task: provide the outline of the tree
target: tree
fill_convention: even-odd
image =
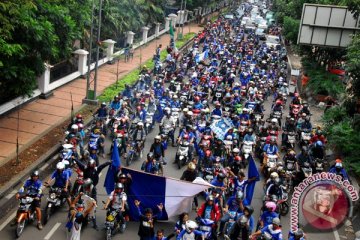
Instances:
[[[64,1],[70,5],[62,4],[65,2],[60,0],[46,1],[48,0],[8,0],[0,3],[0,18],[1,22],[0,29],[0,77],[1,81],[0,96],[0,102],[4,102],[16,97],[26,95],[31,95],[36,86],[36,77],[42,74],[44,70],[44,62],[49,62],[54,63],[60,59],[68,58],[71,53],[74,40],[82,36],[81,31],[76,22],[71,16],[75,10],[68,7],[74,7],[77,1],[73,0]]]
[[[295,19],[291,17],[285,16],[284,18],[284,22],[283,27],[285,38],[293,43],[296,43],[297,41],[299,29],[300,20]]]

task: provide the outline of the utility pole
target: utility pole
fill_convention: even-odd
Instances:
[[[89,100],[90,79],[90,75],[91,69],[90,64],[91,66],[92,52],[92,43],[94,23],[94,11],[95,7],[94,0],[92,5],[91,20],[91,28],[90,33],[89,50],[89,57],[87,62],[88,66],[87,75],[86,81],[87,79],[86,90],[86,96],[84,100]]]
[[[95,67],[94,84],[94,101],[96,98],[97,82],[98,70],[99,52],[99,50],[101,42],[101,20],[102,6],[103,0],[99,0],[99,7],[98,24],[97,38],[96,53],[96,60]]]

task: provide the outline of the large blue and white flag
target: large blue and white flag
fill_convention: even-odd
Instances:
[[[112,162],[113,163],[109,166],[104,183],[104,186],[108,195],[114,190],[115,184],[115,178],[118,171],[121,165],[120,157],[119,155],[117,143],[116,138],[113,143],[113,149],[111,158]]]
[[[229,129],[233,128],[234,126],[231,120],[232,119],[227,118],[223,118],[218,121],[216,121],[210,125],[211,130],[215,133],[217,138],[221,140],[224,140],[225,135]]]
[[[154,214],[158,213],[157,205],[161,203],[164,205],[163,213],[161,219],[166,220],[172,216],[176,216],[184,212],[191,212],[192,202],[195,195],[209,188],[209,184],[192,183],[176,179],[165,177],[155,175],[131,169],[123,167],[122,171],[126,173],[130,173],[132,178],[132,182],[129,189],[128,196],[128,203],[130,210],[130,217],[134,220],[138,220],[138,211],[134,203],[134,200],[138,200],[141,202],[140,206],[142,209],[149,208],[153,209]]]
[[[245,197],[247,204],[251,204],[255,188],[256,182],[260,180],[260,175],[252,155],[249,156],[248,175],[248,179],[252,179],[251,180],[247,185],[245,191]]]

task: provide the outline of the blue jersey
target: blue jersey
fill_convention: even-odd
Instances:
[[[263,149],[263,150],[266,154],[273,155],[277,154],[278,153],[278,149],[276,145],[274,145],[266,144]]]
[[[56,180],[55,181],[54,186],[57,187],[64,188],[66,185],[66,181],[70,180],[69,179],[69,175],[68,171],[65,171],[65,170],[60,173],[56,170],[55,170],[52,175],[51,178]]]
[[[39,180],[34,181],[31,179],[27,179],[23,186],[19,191],[19,193],[24,193],[26,190],[26,194],[34,196],[40,197],[42,192],[42,181],[38,179]]]
[[[273,224],[269,225],[265,227],[261,230],[261,233],[264,234],[266,232],[271,234],[272,238],[272,240],[280,240],[284,239],[282,237],[282,233],[281,228],[275,229],[277,230],[273,229],[273,225],[271,225]]]
[[[268,225],[272,224],[272,220],[277,217],[279,217],[279,214],[275,212],[264,211],[260,218],[263,222],[264,223],[264,227],[268,226]]]

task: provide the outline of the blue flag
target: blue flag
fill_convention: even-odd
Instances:
[[[132,182],[129,188],[128,195],[129,214],[131,219],[136,221],[139,220],[138,210],[134,203],[135,199],[141,201],[140,207],[142,211],[146,208],[151,208],[156,216],[159,211],[157,206],[161,203],[163,204],[164,208],[160,217],[161,220],[166,220],[183,212],[190,212],[191,210],[193,199],[195,195],[209,188],[209,185],[188,182],[166,177],[151,174],[123,167],[122,170],[125,174],[130,173],[132,180]]]
[[[109,166],[104,183],[104,186],[108,195],[114,190],[116,174],[121,165],[120,157],[119,155],[117,143],[116,138],[113,143],[113,149],[111,158],[112,162],[113,163]]]
[[[216,121],[210,126],[211,130],[215,133],[217,138],[221,140],[224,140],[226,134],[228,130],[234,127],[234,125],[231,120],[232,119],[227,118],[223,118],[218,121]]]
[[[260,175],[258,171],[257,167],[254,160],[252,156],[250,154],[249,158],[248,173],[248,179],[250,179],[255,178],[255,179],[248,183],[246,187],[245,200],[246,198],[247,204],[251,204],[255,188],[256,182],[260,180]]]

